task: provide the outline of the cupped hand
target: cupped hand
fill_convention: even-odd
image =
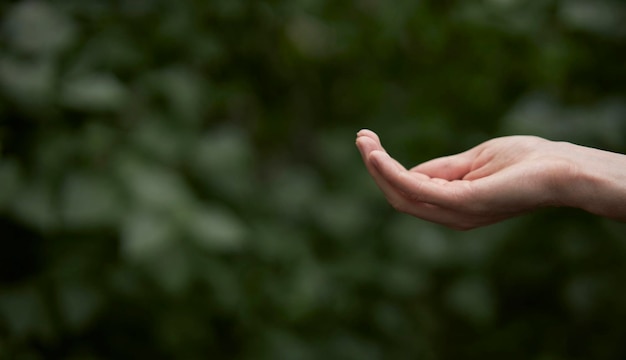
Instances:
[[[567,196],[564,185],[576,170],[576,164],[569,160],[568,148],[562,144],[531,136],[515,136],[492,139],[460,154],[438,158],[407,169],[389,155],[382,146],[378,136],[370,130],[361,130],[357,135],[356,143],[368,171],[391,205],[399,211],[455,229],[466,230],[494,223],[540,207],[566,205],[562,203]]]

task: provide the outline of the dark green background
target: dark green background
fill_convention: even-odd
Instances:
[[[365,127],[378,131],[390,153],[408,165],[466,149],[492,137],[511,134],[531,134],[622,152],[626,151],[626,4],[617,0],[395,0],[248,0],[155,0],[111,1],[57,0],[0,2],[0,358],[5,359],[406,359],[625,359],[626,351],[626,226],[572,209],[544,210],[501,224],[469,232],[456,232],[393,212],[368,176],[354,145],[356,131]]]

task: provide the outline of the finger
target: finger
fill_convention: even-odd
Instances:
[[[374,167],[373,176],[377,184],[385,196],[390,205],[396,210],[421,219],[442,225],[457,230],[467,230],[493,222],[488,219],[473,216],[453,208],[447,208],[429,203],[420,201],[400,191],[392,185]],[[448,183],[448,181],[441,179],[429,179],[424,175],[421,181],[433,181],[440,184],[443,182]]]
[[[364,161],[368,162],[367,161],[367,157],[372,151],[376,150],[381,151],[387,153],[381,143],[379,138],[377,134],[372,131],[367,129],[363,129],[357,133],[357,146],[359,146],[359,143],[363,143],[363,147],[362,156],[365,151]],[[397,168],[407,170],[399,162],[390,156],[389,157]]]
[[[410,172],[396,165],[389,155],[383,152],[374,150],[369,156],[374,168],[382,179],[396,191],[404,194],[411,200],[415,202],[424,202],[441,206],[445,208],[455,208],[457,205],[457,192],[453,189],[463,185],[458,183],[446,182],[445,184],[439,181],[433,181],[426,175],[415,172]]]
[[[369,155],[374,151],[384,151],[380,143],[368,136],[357,137],[356,144],[365,163],[369,170],[375,170],[370,172],[370,173],[374,172],[377,173],[374,168],[372,163],[369,159]],[[394,159],[389,156],[390,161],[393,162],[394,166],[400,169],[407,170],[398,161]]]
[[[382,144],[378,135],[374,132],[368,129],[361,129],[357,134],[357,138],[365,137],[370,139],[373,140],[376,145],[378,150],[385,151],[386,151],[382,145]]]
[[[388,155],[383,148],[378,137],[374,132],[365,129],[360,131],[357,135],[357,145],[359,148],[370,173],[390,204],[397,210],[415,217],[456,229],[467,229],[475,227],[477,223],[476,221],[470,221],[464,218],[463,214],[428,203],[416,201],[407,197],[406,193],[403,193],[387,181],[374,164],[376,155],[370,156],[374,152],[384,152],[388,165],[394,168],[394,171],[403,172],[407,172],[406,168],[397,161]],[[413,173],[412,178],[422,181],[429,181],[440,185],[447,184],[449,181],[439,178],[430,179],[427,175],[417,173]]]
[[[361,137],[364,136],[369,137],[376,141],[379,141],[379,139],[377,135],[374,131],[367,129],[362,129],[357,133],[357,137]]]
[[[455,155],[442,157],[425,162],[412,168],[411,171],[425,174],[432,178],[438,178],[448,180],[458,180],[463,179],[463,177],[471,171],[472,163],[472,158],[467,152]]]
[[[376,184],[380,188],[388,202],[393,208],[399,211],[418,218],[459,230],[465,230],[476,227],[478,222],[466,219],[464,215],[454,210],[443,208],[439,206],[424,202],[417,201],[409,197],[387,181],[370,159],[368,169]],[[415,177],[422,181],[433,181],[440,184],[448,181],[441,179],[429,179],[426,175],[420,174],[414,174]],[[389,158],[389,165],[395,167],[397,171],[408,172],[404,167],[392,158]]]
[[[380,151],[378,145],[371,138],[365,137],[357,138],[357,146],[360,151],[367,169],[375,182],[390,203],[397,203],[401,202],[403,197],[402,194],[398,193],[396,189],[388,183],[375,167],[370,159],[370,154],[376,151]],[[396,167],[400,169],[404,169],[401,165],[394,160],[392,163]]]
[[[364,162],[367,166],[367,160],[369,153],[377,149],[375,142],[371,139],[367,137],[357,137],[356,141],[356,145],[359,151]]]
[[[374,165],[370,158],[370,153],[377,151],[382,151],[379,143],[375,142],[370,136],[363,136],[358,138],[357,139],[357,146],[358,146],[368,171],[376,184],[382,192],[389,203],[395,208],[409,208],[407,201],[404,195],[397,191],[397,189],[390,185],[383,176],[382,176]],[[406,171],[406,169],[398,162],[394,159],[388,156],[389,161],[396,169]],[[422,216],[423,216],[427,213],[422,209]],[[412,215],[419,217],[418,212]],[[423,178],[427,178],[425,174]]]
[[[474,228],[483,224],[480,219],[474,219],[466,215],[452,209],[445,208],[428,203],[416,201],[409,198],[388,182],[385,177],[379,171],[375,165],[373,159],[378,155],[371,156],[372,152],[379,152],[378,144],[375,144],[371,138],[365,139],[358,138],[357,144],[362,153],[369,172],[389,203],[397,210],[415,217],[446,226],[454,229],[463,230]],[[442,179],[430,179],[425,175],[416,173],[411,175],[417,179],[423,181],[431,181],[440,185],[449,182]],[[395,171],[407,171],[403,166],[394,159],[386,155],[389,166],[393,167]]]

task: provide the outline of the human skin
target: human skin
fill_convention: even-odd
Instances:
[[[459,154],[437,158],[407,169],[389,155],[382,146],[376,133],[365,129],[358,132],[356,143],[368,171],[389,202],[396,210],[458,230],[467,230],[495,223],[539,208],[563,206],[580,208],[594,214],[619,220],[626,221],[626,155],[619,154],[564,142],[556,142],[533,136],[511,136],[492,139]]]

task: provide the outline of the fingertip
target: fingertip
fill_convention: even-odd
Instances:
[[[372,151],[377,149],[378,147],[377,145],[371,138],[367,137],[361,137],[356,139],[356,144],[357,146],[363,153],[365,155],[369,154]]]
[[[371,138],[376,141],[380,140],[379,139],[378,135],[373,131],[368,129],[361,129],[361,130],[357,132],[357,137],[367,137]]]
[[[363,140],[360,139],[362,138],[355,138],[357,139],[353,142],[360,151],[363,146]]]
[[[368,151],[379,150],[384,151],[384,150],[377,135],[373,132],[369,130],[365,129],[358,133],[361,134],[357,138],[357,143],[363,144],[365,146],[370,150]]]
[[[373,139],[367,136],[360,136],[362,137],[358,137],[357,140],[359,142],[368,142],[366,141],[374,142]]]

